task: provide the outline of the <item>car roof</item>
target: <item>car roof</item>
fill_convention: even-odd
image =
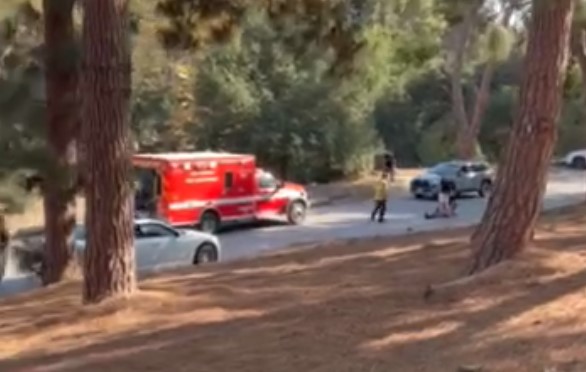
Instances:
[[[151,218],[135,218],[134,221],[134,225],[140,225],[152,223],[157,224],[165,225],[166,226],[170,226],[165,222],[157,219]],[[85,229],[85,226],[81,224],[77,224],[74,229]]]
[[[461,166],[477,164],[485,164],[485,162],[483,161],[476,161],[458,160],[453,160],[444,162],[436,164],[438,165],[443,164],[457,166]]]
[[[157,219],[151,218],[138,218],[134,220],[134,223],[139,225],[144,224],[152,223],[159,224],[167,225],[165,222]]]

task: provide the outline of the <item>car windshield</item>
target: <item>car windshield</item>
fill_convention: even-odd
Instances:
[[[85,227],[81,225],[77,225],[74,229],[73,234],[73,239],[76,241],[85,241],[86,239],[86,232]],[[172,234],[172,232],[176,230],[169,226],[164,224],[157,223],[153,223],[151,224],[142,224],[145,226],[150,227],[148,226],[153,227],[153,225],[155,229],[160,229],[164,230],[168,232],[168,234]],[[143,226],[136,223],[135,227],[136,229],[136,226]],[[182,232],[178,231],[176,231],[180,234],[182,234]]]
[[[438,174],[438,175],[445,174],[450,174],[456,172],[459,168],[459,166],[453,163],[441,163],[437,165],[428,170],[429,173]]]

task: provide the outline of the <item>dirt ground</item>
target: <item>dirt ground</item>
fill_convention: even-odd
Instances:
[[[353,241],[325,247],[291,250],[253,260],[170,273],[142,280],[141,293],[129,300],[112,302],[93,308],[80,306],[80,283],[71,283],[0,301],[0,371],[19,372],[79,371],[300,372],[381,372],[442,371],[586,372],[586,206],[544,217],[533,248],[521,257],[453,290],[440,290],[426,302],[423,298],[424,289],[430,284],[442,283],[460,277],[468,263],[467,229],[361,242]]]

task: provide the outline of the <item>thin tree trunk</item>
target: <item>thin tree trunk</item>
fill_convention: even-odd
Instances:
[[[473,149],[471,154],[468,138],[469,121],[465,98],[463,93],[462,80],[465,56],[472,34],[476,26],[478,19],[478,14],[481,3],[477,1],[473,1],[470,5],[457,36],[456,47],[454,53],[454,61],[452,66],[450,79],[451,85],[452,111],[458,127],[456,146],[456,150],[458,157],[464,159],[473,158],[475,150],[475,144],[472,145]]]
[[[45,223],[45,245],[42,281],[46,285],[58,282],[63,278],[71,261],[72,254],[71,237],[75,221],[75,207],[74,178],[76,137],[79,125],[78,102],[79,63],[75,52],[76,42],[73,18],[73,0],[43,0],[45,48],[46,52],[45,65],[46,94],[47,98],[47,138],[53,164],[50,170],[53,174],[46,175],[43,187]]]
[[[84,157],[85,173],[87,244],[85,255],[85,275],[83,296],[86,303],[99,302],[107,298],[129,295],[136,289],[133,226],[133,192],[131,182],[131,163],[132,147],[129,111],[131,83],[131,58],[129,40],[128,0],[89,0],[84,2],[83,51],[83,126],[86,151]]]
[[[582,79],[582,98],[584,102],[584,109],[586,113],[586,29],[582,26],[575,24],[572,34],[572,52],[578,63],[581,71]]]
[[[492,60],[488,60],[484,67],[480,85],[476,97],[472,115],[469,127],[469,143],[476,144],[482,123],[490,97],[490,89],[496,66],[496,62]],[[514,10],[519,5],[514,2],[509,4],[505,11],[502,21],[503,27],[509,27],[511,18]]]
[[[457,142],[458,146],[458,156],[462,159],[471,159],[475,157],[477,152],[478,138],[482,122],[490,97],[490,87],[494,71],[494,64],[489,61],[484,68],[480,86],[476,95],[471,119],[465,127],[459,127]]]
[[[462,108],[466,122],[460,119],[460,123],[456,142],[457,146],[458,156],[463,159],[470,159],[476,156],[478,144],[478,138],[482,123],[490,97],[490,89],[495,69],[495,62],[488,60],[483,69],[480,85],[477,90],[470,120],[466,115],[466,109]],[[507,6],[502,22],[505,27],[509,26],[513,11],[518,6],[514,3]],[[458,105],[464,105],[464,100],[458,98]],[[461,84],[458,89],[461,95],[462,89]]]
[[[548,168],[557,136],[557,123],[560,113],[562,88],[568,57],[568,48],[573,10],[573,0],[540,1],[536,0],[533,6],[532,18],[529,30],[529,38],[520,91],[520,106],[512,130],[502,165],[499,169],[494,189],[481,223],[472,238],[473,262],[470,272],[475,273],[514,256],[527,246],[533,233],[541,208],[546,182]]]

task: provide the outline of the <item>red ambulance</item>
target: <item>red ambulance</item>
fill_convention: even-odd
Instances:
[[[133,159],[136,176],[136,204],[137,212],[163,219],[172,225],[181,226],[198,226],[206,232],[216,232],[223,224],[278,219],[285,217],[290,224],[299,224],[304,221],[309,204],[308,196],[304,187],[297,184],[278,181],[272,174],[256,167],[256,158],[252,155],[210,152],[136,154]]]

